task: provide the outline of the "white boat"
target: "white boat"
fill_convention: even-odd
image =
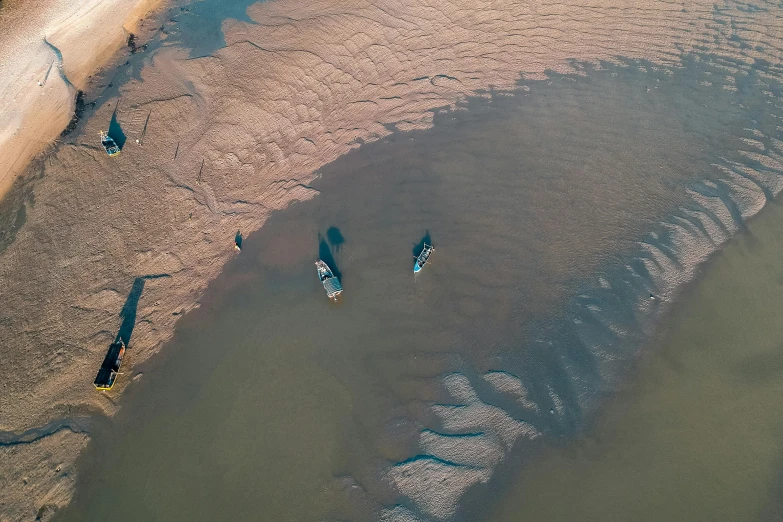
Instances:
[[[336,301],[339,294],[342,293],[342,287],[338,279],[326,263],[319,259],[315,264],[316,265],[319,278],[323,285],[328,297]]]
[[[105,150],[109,156],[115,156],[119,154],[121,149],[119,147],[116,143],[114,139],[109,136],[107,132],[103,131],[100,131],[101,143]]]
[[[429,258],[434,250],[434,246],[424,243],[424,247],[422,251],[418,256],[414,264],[413,271],[415,274],[421,271],[423,267],[427,262]]]

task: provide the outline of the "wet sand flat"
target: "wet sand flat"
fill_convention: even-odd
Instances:
[[[481,520],[494,502],[494,475],[506,478],[518,458],[533,457],[539,440],[576,435],[599,401],[616,386],[661,310],[676,297],[676,281],[721,242],[716,226],[730,230],[733,220],[704,219],[703,231],[686,241],[648,234],[688,211],[709,212],[688,194],[703,183],[724,183],[716,158],[743,163],[742,135],[752,125],[764,125],[764,113],[750,108],[764,96],[747,92],[744,110],[731,103],[739,95],[700,82],[721,64],[706,59],[672,75],[645,69],[638,62],[528,83],[518,95],[471,100],[457,110],[436,115],[434,129],[392,134],[320,169],[319,197],[274,214],[260,232],[245,238],[243,250],[207,292],[202,307],[188,315],[158,362],[147,365],[140,385],[129,390],[115,423],[92,432],[95,445],[79,465],[82,481],[73,505],[63,513],[62,520],[90,519],[113,506],[120,520],[184,517],[193,520],[266,517],[290,520]],[[329,304],[314,274],[316,255],[329,260],[341,276],[345,291],[338,305]],[[436,249],[431,262],[417,278],[412,275],[413,248],[426,235]],[[676,259],[680,269],[641,270],[649,246]],[[636,266],[635,282],[627,283],[626,265]],[[120,487],[125,493],[120,500],[107,494]]]
[[[26,173],[24,186],[3,212],[5,224],[0,249],[1,298],[6,305],[0,318],[0,336],[5,356],[0,361],[3,383],[1,428],[9,438],[76,413],[116,411],[120,392],[131,380],[134,366],[159,351],[181,316],[198,306],[207,285],[233,256],[233,238],[238,228],[246,233],[258,229],[274,211],[319,194],[312,184],[320,167],[363,143],[385,138],[393,131],[430,127],[440,107],[452,107],[469,94],[489,95],[518,87],[519,77],[538,78],[558,72],[582,72],[602,59],[619,64],[622,57],[651,59],[637,67],[668,74],[698,58],[693,52],[716,56],[715,69],[699,81],[731,95],[754,85],[766,93],[763,103],[773,103],[779,69],[779,17],[773,4],[751,9],[740,3],[635,4],[541,4],[534,10],[519,4],[478,2],[468,8],[441,1],[326,4],[282,0],[249,6],[244,20],[223,23],[223,48],[195,53],[175,38],[179,18],[187,19],[189,11],[177,10],[161,31],[158,49],[133,79],[102,102],[68,139]],[[778,189],[775,176],[780,167],[778,136],[765,125],[750,125],[737,165],[720,164],[734,180],[729,197],[714,182],[694,192],[712,209],[725,213],[705,220],[732,223],[757,211]],[[61,430],[57,452],[43,456],[32,446],[17,447],[8,504],[20,505],[19,513],[36,513],[54,491],[60,506],[69,495],[73,461],[85,435]],[[111,394],[95,394],[90,382],[108,344],[120,334],[130,343],[125,376]],[[113,117],[128,143],[119,158],[107,158],[94,139]],[[29,469],[61,469],[33,486],[24,481]],[[719,243],[740,225],[711,228],[710,240]],[[134,145],[149,118],[143,146]],[[761,184],[740,179],[760,172]],[[666,254],[653,244],[653,257]]]

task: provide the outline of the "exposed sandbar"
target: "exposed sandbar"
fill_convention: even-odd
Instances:
[[[779,15],[746,9],[739,2],[683,1],[588,1],[519,3],[508,0],[447,2],[443,0],[312,2],[281,0],[252,5],[248,12],[255,23],[225,22],[227,47],[206,58],[190,59],[184,50],[162,48],[142,71],[142,80],[124,85],[119,121],[129,139],[120,157],[107,158],[95,138],[110,119],[115,104],[100,106],[82,134],[61,145],[34,169],[43,177],[34,184],[34,200],[26,203],[26,223],[0,254],[0,336],[1,356],[0,430],[21,431],[47,422],[73,408],[93,408],[113,413],[119,392],[131,380],[133,366],[156,352],[172,334],[177,318],[192,308],[233,253],[233,237],[238,228],[246,234],[260,227],[272,211],[317,194],[309,185],[318,168],[357,146],[388,134],[390,125],[402,130],[429,126],[436,108],[452,105],[468,94],[515,88],[521,74],[540,78],[547,70],[574,71],[571,60],[596,62],[617,57],[644,58],[665,66],[677,66],[682,54],[696,50],[729,56],[747,65],[761,59],[779,67],[782,30]],[[19,33],[18,41],[38,49],[13,78],[3,69],[0,104],[0,114],[0,172],[12,172],[61,131],[70,117],[74,88],[58,75],[50,75],[43,89],[36,86],[54,56],[40,36],[45,33],[62,54],[64,75],[77,87],[100,59],[83,55],[93,48],[72,35],[84,35],[67,17],[43,32],[49,19],[43,18]],[[131,312],[134,326],[124,374],[112,393],[96,393],[91,383],[107,347]],[[33,491],[4,487],[0,501],[14,520],[31,519],[56,489],[59,504],[67,501],[72,489],[55,474]],[[57,465],[31,449],[28,458],[0,459],[8,465],[36,470]],[[84,434],[60,434],[59,450],[74,455],[84,445]],[[136,307],[125,307],[134,285],[144,285]],[[134,144],[149,114],[150,120],[142,147]],[[122,44],[112,32],[105,40]]]
[[[112,58],[126,44],[129,34],[138,32],[144,18],[163,0],[90,0],[77,2],[65,0],[5,0],[0,11],[0,198],[4,195],[33,158],[53,142],[68,124],[74,111],[74,100],[78,90],[86,90],[89,77]]]

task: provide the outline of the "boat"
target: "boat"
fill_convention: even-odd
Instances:
[[[323,285],[328,297],[336,301],[339,294],[342,293],[342,287],[338,279],[326,263],[319,259],[315,264],[316,265],[319,278]]]
[[[126,348],[124,343],[121,339],[111,344],[104,360],[98,372],[94,382],[96,389],[101,390],[110,390],[112,387],[118,374]]]
[[[115,156],[119,154],[121,150],[113,138],[108,135],[108,132],[100,131],[101,143],[104,148],[106,152],[109,156]]]
[[[434,246],[424,243],[424,247],[422,251],[418,256],[414,264],[413,270],[414,274],[420,272],[429,259],[431,255],[434,250]]]

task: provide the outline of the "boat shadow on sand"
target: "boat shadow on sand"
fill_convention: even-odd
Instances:
[[[144,290],[146,281],[152,279],[166,278],[171,277],[167,274],[160,274],[158,275],[149,275],[136,277],[129,293],[119,315],[122,320],[119,330],[115,339],[115,343],[121,341],[127,346],[129,346],[131,337],[136,324],[138,304]]]
[[[134,281],[125,303],[119,315],[122,319],[121,325],[116,337],[115,342],[122,341],[127,347],[135,327],[138,304],[145,286],[145,279],[142,277],[137,277]]]
[[[341,248],[345,241],[338,228],[334,227],[330,227],[325,238],[319,231],[318,236],[318,242],[319,258],[327,264],[337,279],[341,281],[342,279],[342,274],[334,257],[333,251],[339,254]],[[328,240],[338,238],[339,236],[339,242],[328,241]],[[330,246],[331,242],[335,246]]]
[[[117,119],[117,107],[115,107],[109,127],[108,132],[109,137],[113,139],[121,151],[123,149],[127,138],[123,131],[121,126]]]

